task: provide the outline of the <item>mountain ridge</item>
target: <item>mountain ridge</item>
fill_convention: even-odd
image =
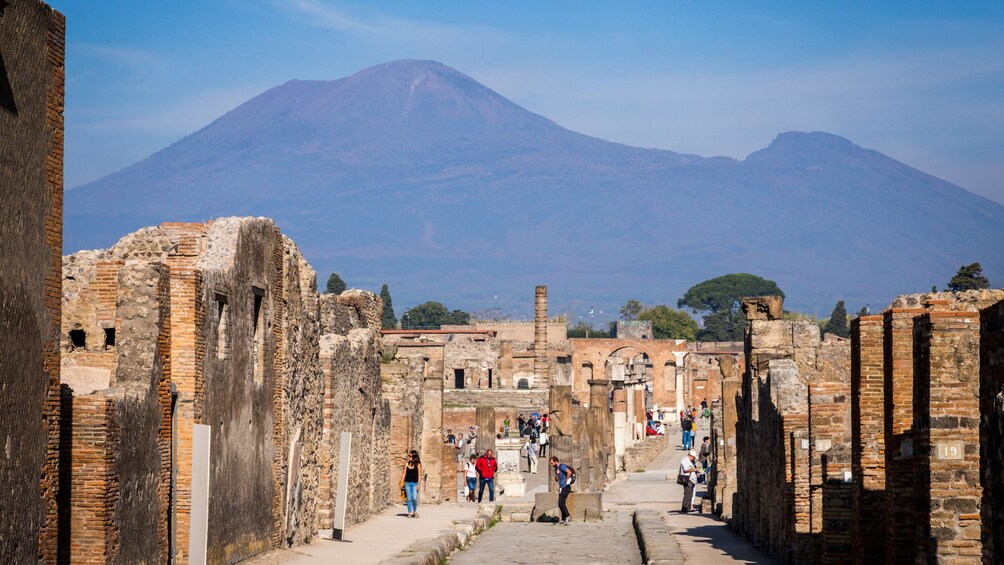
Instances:
[[[741,160],[631,147],[575,132],[524,109],[489,88],[442,63],[405,60],[378,65],[334,81],[288,81],[245,102],[202,129],[131,166],[67,192],[67,249],[109,245],[126,232],[154,223],[248,214],[271,216],[297,242],[320,272],[335,271],[372,289],[389,282],[399,303],[457,295],[458,307],[474,309],[489,295],[526,303],[520,289],[545,281],[565,294],[567,309],[634,298],[671,304],[690,285],[727,272],[751,271],[778,281],[794,306],[819,311],[839,298],[875,306],[901,292],[923,290],[947,280],[961,264],[982,260],[993,282],[1004,275],[1004,253],[987,242],[1004,238],[1000,205],[842,137],[824,132],[782,132],[768,145]],[[469,273],[470,288],[461,287],[451,272]]]

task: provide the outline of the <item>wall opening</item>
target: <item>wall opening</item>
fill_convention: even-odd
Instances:
[[[488,384],[488,388],[491,389],[493,386],[493,371],[490,367],[487,371]]]
[[[215,320],[216,328],[216,353],[217,359],[222,360],[227,359],[229,355],[228,328],[229,323],[228,319],[229,311],[227,304],[227,296],[220,294],[216,294],[215,298],[217,307]]]
[[[116,343],[115,328],[104,328],[104,346],[106,350],[114,348]]]
[[[71,346],[71,350],[78,348],[82,349],[86,347],[86,332],[81,329],[76,329],[69,332],[69,337]]]
[[[454,369],[454,387],[457,389],[463,389],[465,385],[465,374],[464,369]]]
[[[528,389],[530,388],[529,384],[529,380],[526,378],[519,378],[517,384],[517,389]]]
[[[264,290],[256,287],[252,288],[254,301],[253,306],[253,334],[252,332],[253,350],[252,360],[253,362],[253,378],[254,382],[260,384],[264,382],[264,354],[265,332],[263,328],[263,321],[264,315],[262,306],[264,294]]]

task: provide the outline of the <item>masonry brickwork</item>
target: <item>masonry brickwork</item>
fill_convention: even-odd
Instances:
[[[1004,290],[899,296],[882,315],[861,317],[853,321],[850,341],[830,337],[821,341],[813,324],[776,319],[761,298],[743,301],[750,319],[746,344],[748,364],[739,393],[733,395],[723,379],[724,405],[713,414],[717,420],[733,398],[740,409],[736,424],[738,481],[730,524],[770,555],[784,563],[993,563],[999,561],[999,480],[1001,464],[1001,329],[1004,325]],[[714,433],[727,436],[726,424],[714,423]],[[713,481],[721,480],[720,461],[716,461]],[[719,441],[715,459],[723,458]]]
[[[265,218],[222,218],[207,224],[164,224],[127,235],[109,250],[83,252],[64,258],[62,324],[63,434],[59,452],[67,472],[61,474],[60,510],[66,510],[68,528],[60,531],[59,547],[63,560],[92,563],[169,561],[172,545],[176,562],[187,563],[191,501],[192,425],[212,426],[208,551],[211,562],[234,562],[276,547],[298,544],[330,525],[335,483],[340,432],[352,431],[355,445],[350,476],[353,495],[346,510],[349,524],[363,520],[389,503],[390,410],[381,393],[379,329],[382,305],[373,293],[350,290],[338,296],[318,296],[315,273],[292,242]]]
[[[5,447],[4,463],[0,468],[0,563],[55,562],[57,549],[57,503],[60,396],[59,384],[60,266],[63,208],[63,134],[65,17],[38,0],[12,0],[0,13],[0,78],[12,87],[0,97],[0,211],[0,313],[4,321],[0,334],[0,372],[3,376],[3,392],[0,396],[0,440]]]

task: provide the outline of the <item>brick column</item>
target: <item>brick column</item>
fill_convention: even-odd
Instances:
[[[985,563],[996,563],[1004,559],[1004,300],[982,311],[980,322],[980,360],[981,464],[983,484],[983,494],[981,510],[983,525],[983,554]]]
[[[982,551],[980,506],[982,493],[980,480],[979,431],[979,315],[974,312],[935,311],[917,318],[914,329],[914,379],[915,505],[916,514],[914,539],[918,563],[978,562]]]
[[[816,375],[817,381],[809,385],[809,427],[811,436],[810,449],[811,531],[813,535],[812,553],[814,562],[818,562],[822,559],[825,506],[824,489],[832,496],[845,489],[834,489],[826,470],[827,460],[834,464],[846,460],[849,468],[850,458],[850,451],[841,451],[843,459],[837,454],[827,457],[832,448],[845,448],[849,442],[850,421],[850,390],[849,375],[838,371],[831,372],[827,371]],[[850,488],[848,484],[846,504],[850,505]],[[837,469],[831,464],[831,474]],[[837,481],[843,481],[840,476]]]
[[[913,326],[915,317],[924,313],[926,309],[908,309],[894,308],[883,312],[883,343],[885,467],[886,480],[885,553],[887,563],[914,563],[915,541],[914,537],[913,486],[913,455],[914,449],[911,431],[913,423]]]
[[[882,315],[859,317],[852,322],[851,331],[851,449],[853,480],[852,489],[853,508],[851,530],[854,541],[854,563],[865,563],[884,553],[885,473],[885,454],[884,433],[885,417]]]
[[[71,478],[68,484],[70,512],[68,518],[71,541],[68,554],[61,555],[61,561],[86,564],[100,564],[116,562],[118,549],[118,533],[114,516],[119,494],[118,476],[115,471],[116,454],[120,451],[120,432],[115,421],[115,401],[97,396],[86,396],[65,400],[72,403],[72,439]]]

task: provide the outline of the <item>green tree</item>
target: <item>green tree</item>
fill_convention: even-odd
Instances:
[[[846,339],[850,334],[847,314],[844,301],[840,300],[836,304],[823,331],[823,334],[832,334]]]
[[[627,321],[637,320],[640,313],[644,308],[642,304],[638,301],[633,299],[628,301],[625,305],[620,308],[621,319]]]
[[[742,341],[744,338],[744,328],[745,320],[740,314],[739,310],[730,309],[709,314],[703,318],[703,327],[697,332],[697,339],[700,341]]]
[[[567,337],[572,338],[609,338],[611,335],[609,331],[605,330],[592,328],[587,324],[580,320],[577,324],[571,327],[567,331]]]
[[[327,281],[325,292],[329,294],[340,294],[345,291],[347,287],[346,284],[337,273],[331,273]]]
[[[664,305],[659,305],[640,311],[636,319],[651,321],[653,337],[659,339],[684,339],[690,341],[696,340],[698,326],[696,321],[684,312]]]
[[[747,321],[740,314],[740,300],[745,297],[777,295],[783,298],[784,294],[775,282],[747,273],[739,273],[725,275],[704,281],[688,289],[682,298],[678,300],[677,307],[690,307],[695,312],[709,312],[704,317],[702,330],[697,337],[702,340],[719,341],[738,341],[743,339],[743,331]]]
[[[957,292],[969,290],[977,290],[989,288],[990,284],[986,276],[984,276],[981,263],[978,262],[960,267],[959,271],[954,275],[948,283],[947,288],[950,291]]]
[[[470,320],[469,314],[460,310],[451,311],[440,302],[430,301],[407,310],[402,317],[402,329],[440,329],[442,325],[467,325]]]
[[[864,306],[857,312],[856,317],[860,317],[870,315],[870,314],[868,306]]]
[[[392,298],[387,284],[383,284],[380,293],[380,297],[383,302],[383,306],[382,329],[396,329],[398,321],[394,313],[392,302]]]

